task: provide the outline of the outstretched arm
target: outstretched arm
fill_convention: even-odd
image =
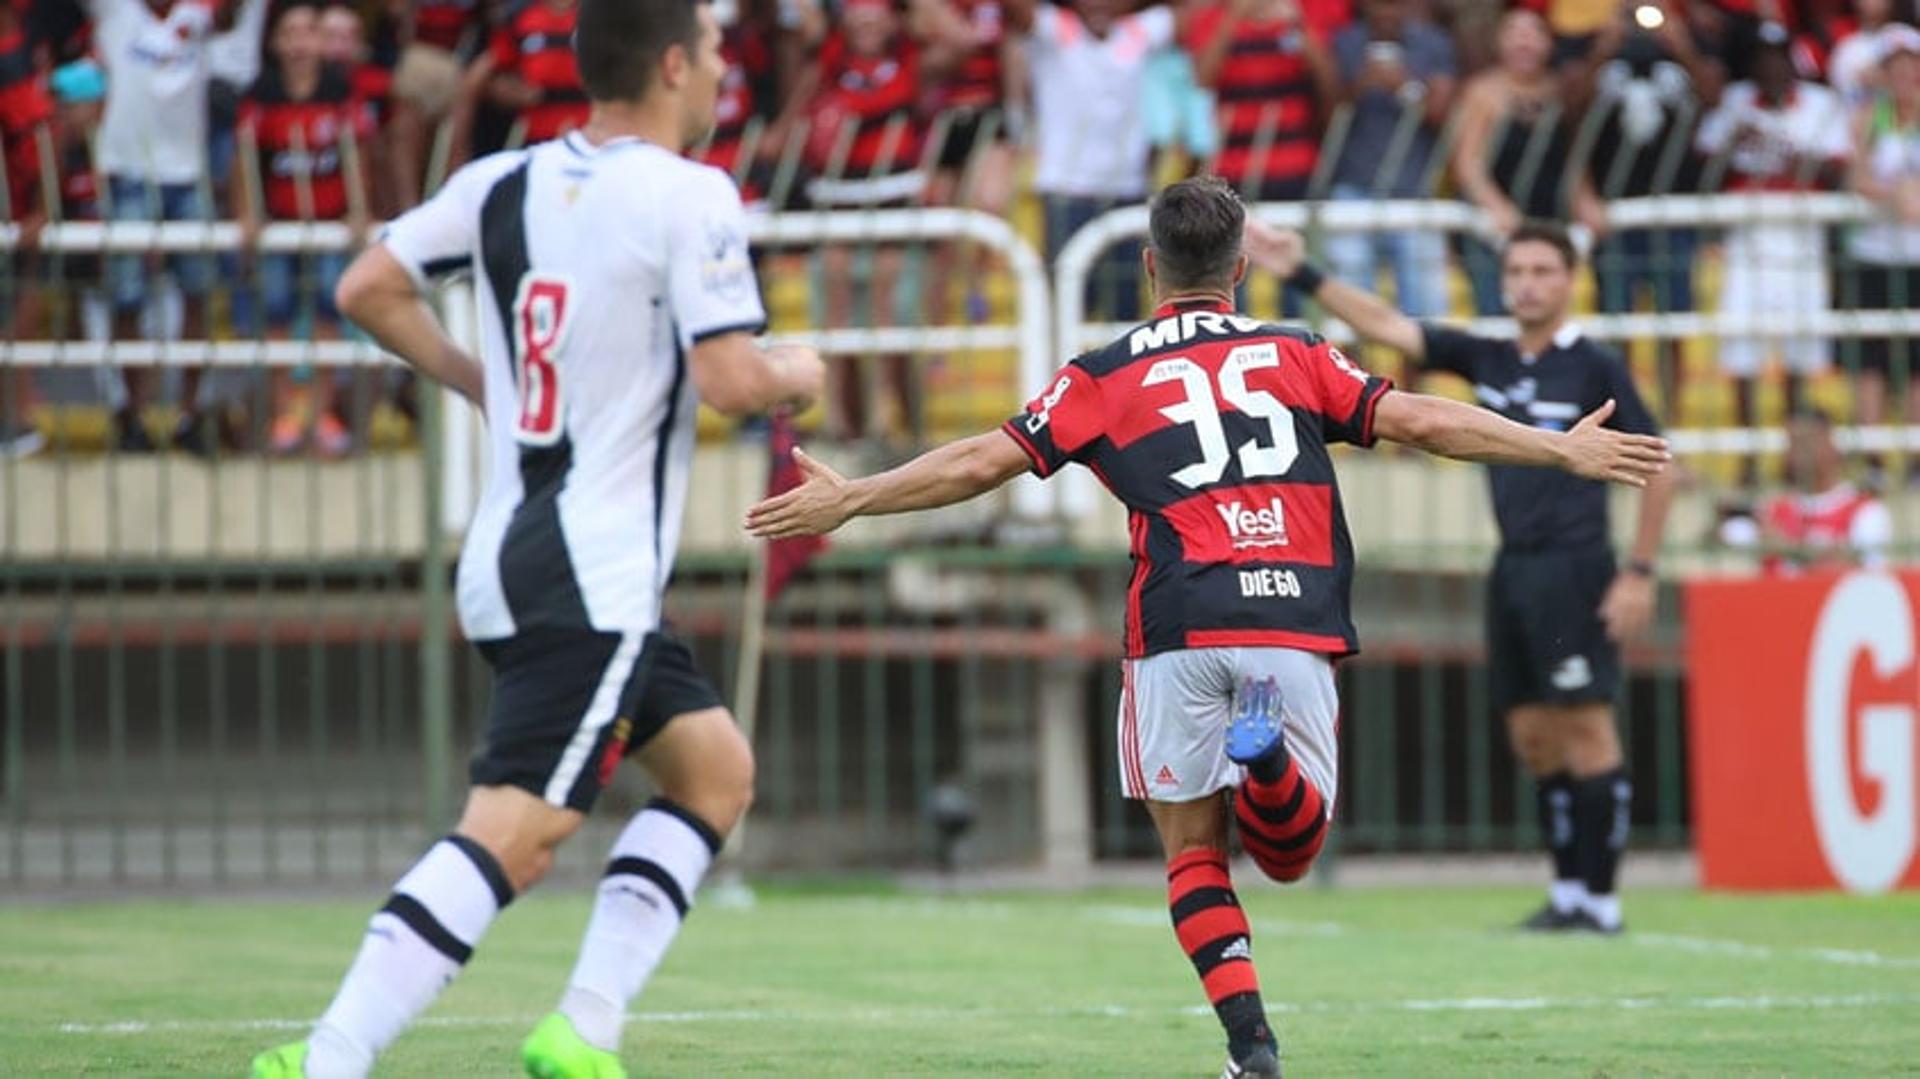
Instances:
[[[755,505],[747,512],[746,527],[755,536],[768,539],[829,533],[853,517],[886,515],[929,509],[965,501],[997,488],[1030,467],[1030,457],[1009,435],[997,430],[938,447],[897,468],[865,478],[849,480],[798,449],[793,452],[807,479],[801,486]]]
[[[1654,436],[1627,434],[1601,426],[1616,408],[1612,399],[1579,421],[1571,430],[1561,433],[1519,424],[1479,407],[1425,394],[1394,392],[1380,399],[1373,428],[1379,437],[1410,445],[1431,453],[1465,461],[1560,468],[1585,478],[1643,487],[1664,469],[1671,456],[1664,440]]]
[[[1341,281],[1327,277],[1307,264],[1304,238],[1292,230],[1276,228],[1249,217],[1243,239],[1244,251],[1253,265],[1301,288],[1335,317],[1348,324],[1362,340],[1392,348],[1416,362],[1425,358],[1425,338],[1420,325],[1378,296]]]

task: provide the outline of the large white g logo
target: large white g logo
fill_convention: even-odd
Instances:
[[[1916,835],[1914,755],[1915,709],[1911,704],[1875,704],[1861,709],[1860,769],[1863,775],[1879,783],[1880,801],[1873,816],[1863,816],[1852,793],[1849,736],[1851,674],[1857,654],[1865,650],[1878,677],[1888,679],[1914,661],[1913,613],[1904,589],[1895,577],[1877,573],[1855,573],[1840,581],[1828,598],[1815,628],[1807,681],[1805,747],[1815,829],[1830,870],[1850,892],[1881,893],[1896,884],[1914,856]]]

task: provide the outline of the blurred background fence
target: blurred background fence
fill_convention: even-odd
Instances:
[[[1733,528],[1785,486],[1783,416],[1797,402],[1839,418],[1839,446],[1892,511],[1895,540],[1873,558],[1910,556],[1920,514],[1906,461],[1920,446],[1904,414],[1920,253],[1904,192],[1920,190],[1920,159],[1877,151],[1920,117],[1920,81],[1890,72],[1868,87],[1827,87],[1795,67],[1784,78],[1831,112],[1789,121],[1769,58],[1820,28],[1761,24],[1747,50],[1631,34],[1551,67],[1528,51],[1555,28],[1536,16],[1448,27],[1443,65],[1418,6],[1365,0],[1339,21],[1306,20],[1333,62],[1300,114],[1190,47],[1141,56],[1159,66],[1113,88],[1120,112],[1061,95],[1034,29],[1027,70],[991,108],[828,92],[899,74],[856,64],[873,7],[797,6],[825,28],[743,7],[726,40],[745,81],[729,79],[719,132],[698,151],[733,174],[760,205],[754,239],[775,338],[813,343],[832,355],[832,399],[800,422],[823,459],[862,472],[1001,421],[1069,355],[1109,338],[1140,313],[1142,198],[1153,183],[1203,167],[1228,175],[1268,219],[1302,228],[1333,271],[1382,290],[1410,312],[1504,330],[1488,253],[1515,213],[1556,215],[1584,227],[1593,262],[1577,301],[1586,332],[1620,346],[1681,451],[1685,485],[1668,532],[1663,574],[1755,573],[1762,561]],[[99,95],[50,77],[59,113],[6,135],[39,151],[29,180],[9,150],[8,333],[0,374],[0,885],[12,890],[358,882],[389,877],[450,819],[485,704],[485,667],[457,637],[447,584],[481,464],[478,415],[413,381],[337,323],[326,297],[369,218],[402,211],[460,159],[578,123],[500,92],[499,75],[477,80],[474,117],[407,116],[421,102],[390,88],[375,121],[285,131],[242,110],[233,173],[202,161],[202,212],[177,215],[93,159]],[[762,771],[746,863],[785,871],[937,865],[947,855],[934,809],[966,803],[978,818],[955,855],[961,863],[1077,866],[1152,853],[1144,817],[1119,797],[1113,764],[1126,547],[1122,513],[1082,474],[930,515],[857,522],[770,607],[755,740]],[[1495,534],[1480,471],[1390,450],[1337,455],[1360,561],[1354,600],[1365,651],[1343,667],[1341,852],[1510,850],[1533,846],[1532,795],[1487,704],[1479,593]],[[737,522],[767,481],[765,429],[703,414],[686,535],[668,612],[723,691],[735,685],[753,551]],[[1688,843],[1682,610],[1669,591],[1652,634],[1630,647],[1621,716],[1638,777],[1635,828],[1652,845]],[[1346,335],[1269,280],[1253,281],[1246,306]],[[966,48],[1019,67],[1016,34],[976,22]],[[450,328],[472,340],[472,296],[458,283],[436,299]],[[879,40],[947,48],[939,21],[885,26]],[[1381,353],[1361,360],[1409,386],[1467,396]],[[450,50],[461,61],[510,63],[512,48],[476,51],[472,25]],[[602,841],[570,844],[564,868],[590,873]],[[1177,105],[1137,131],[1136,95]],[[1119,176],[1117,188],[1076,188],[1073,168]],[[355,64],[379,67],[383,38],[368,29]],[[276,43],[265,61],[284,75],[307,61]],[[354,195],[333,206],[320,186],[341,174]],[[644,797],[627,775],[608,797],[624,805]],[[1615,527],[1632,527],[1632,496],[1618,495]],[[54,55],[57,73],[106,58]],[[755,33],[778,54],[756,67]]]

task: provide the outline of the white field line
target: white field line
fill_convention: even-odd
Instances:
[[[1920,970],[1920,957],[1892,956],[1870,950],[1821,947],[1784,948],[1723,939],[1630,930],[1623,939],[1639,945],[1710,955],[1759,960],[1811,962],[1850,967],[1895,970]],[[972,898],[949,899],[930,897],[859,897],[831,901],[832,907],[850,907],[864,914],[908,916],[934,915],[1003,921],[1029,909],[1002,901]],[[1072,908],[1073,915],[1105,924],[1158,929],[1169,929],[1169,917],[1163,908],[1115,904],[1099,904]],[[1256,918],[1249,923],[1257,935],[1288,937],[1333,937],[1355,932],[1366,933],[1335,922]],[[1433,933],[1457,937],[1480,936],[1470,931],[1437,930]]]
[[[1366,1002],[1268,1003],[1268,1011],[1280,1014],[1342,1014],[1528,1012],[1563,1010],[1769,1011],[1776,1010],[1861,1010],[1910,1007],[1920,1003],[1920,994],[1851,994],[1664,997],[1464,997]],[[633,1013],[628,1019],[641,1024],[675,1024],[785,1022],[824,1024],[851,1022],[950,1022],[987,1018],[1099,1018],[1132,1019],[1212,1015],[1211,1009],[1202,1006],[1155,1008],[1112,1004],[1048,1009],[951,1008],[727,1009]],[[169,1033],[212,1033],[305,1030],[312,1019],[264,1018],[225,1020],[169,1020],[61,1023],[53,1028],[57,1033],[76,1036],[132,1036]],[[541,1016],[529,1014],[490,1016],[427,1016],[412,1025],[427,1028],[490,1028],[532,1026]]]
[[[1892,956],[1868,950],[1819,947],[1783,948],[1736,941],[1671,934],[1635,932],[1630,930],[1625,938],[1637,944],[1705,954],[1767,960],[1781,959],[1817,962],[1844,966],[1907,970],[1920,970],[1920,958]]]
[[[861,897],[831,902],[835,909],[849,908],[863,915],[919,916],[930,915],[986,920],[1002,920],[1030,913],[1031,908],[1000,901],[977,899],[942,899],[935,897]],[[1104,924],[1170,930],[1169,914],[1166,908],[1108,904],[1061,908],[1075,917]],[[1259,918],[1252,921],[1251,926],[1256,932],[1276,936],[1338,936],[1348,931],[1338,923]]]

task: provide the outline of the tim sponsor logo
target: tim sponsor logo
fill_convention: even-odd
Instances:
[[[1233,550],[1285,547],[1289,544],[1282,501],[1278,496],[1272,496],[1265,506],[1251,506],[1241,500],[1216,506],[1227,530]]]

